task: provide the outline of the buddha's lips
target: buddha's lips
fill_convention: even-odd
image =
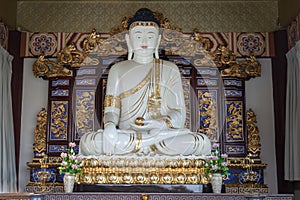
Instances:
[[[141,46],[142,49],[147,49],[149,47],[147,46]]]

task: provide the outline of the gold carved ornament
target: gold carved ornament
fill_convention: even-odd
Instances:
[[[45,108],[42,108],[40,112],[38,113],[37,118],[37,124],[34,131],[34,151],[36,152],[45,154],[46,150],[46,141],[47,123],[47,112]]]
[[[77,49],[74,43],[73,42],[69,45],[67,46],[62,50],[57,53],[58,64],[62,66],[67,65],[68,65],[75,68],[80,67],[86,56],[86,53],[78,50]]]
[[[253,184],[257,183],[257,182],[261,177],[261,175],[255,171],[253,170],[252,165],[254,164],[254,160],[252,160],[248,155],[245,159],[245,163],[244,168],[247,170],[241,174],[241,176],[244,182],[247,183]]]
[[[75,135],[79,134],[79,139],[81,134],[87,133],[93,131],[93,123],[94,117],[95,103],[93,100],[95,93],[94,91],[85,91],[80,94],[81,95],[76,94],[76,110],[75,125],[77,134]]]
[[[267,165],[261,163],[260,155],[261,149],[260,139],[258,127],[256,125],[256,115],[250,108],[247,112],[247,118],[246,118],[248,138],[248,155],[244,158],[230,158],[229,161],[230,162],[229,166],[232,168],[238,168],[242,167],[242,168],[246,169],[246,171],[240,175],[245,182],[243,185],[244,190],[249,192],[250,193],[251,193],[256,190],[251,190],[251,188],[253,189],[257,189],[257,187],[261,187],[262,190],[268,190],[266,186],[265,185],[257,184],[255,183],[259,180],[260,176],[254,169],[265,169]]]
[[[249,58],[247,58],[243,61],[237,61],[233,51],[230,50],[226,47],[222,46],[216,50],[212,55],[215,63],[217,67],[221,69],[220,72],[222,77],[234,77],[248,79],[252,77],[257,77],[261,76],[261,66],[260,64],[252,54]]]
[[[34,140],[33,149],[36,157],[33,158],[33,162],[27,162],[27,166],[33,169],[41,169],[35,172],[34,181],[29,183],[26,187],[26,191],[29,190],[35,193],[39,193],[59,191],[63,191],[63,187],[62,187],[61,183],[56,183],[54,178],[53,181],[50,181],[51,177],[55,177],[55,173],[47,170],[50,167],[57,167],[57,165],[52,163],[48,162],[48,157],[46,153],[46,145],[47,119],[47,112],[45,108],[42,108],[40,112],[38,113],[37,118],[37,124],[34,131]]]
[[[227,131],[226,136],[229,139],[238,139],[242,140],[243,138],[243,114],[242,110],[243,110],[241,102],[237,101],[230,101],[229,104],[227,111],[229,114],[230,115],[226,116],[226,123],[228,123]]]
[[[201,47],[205,50],[210,52],[212,48],[212,43],[210,39],[206,37],[201,36],[201,34],[198,29],[195,29],[193,30],[192,39],[195,41],[201,44]]]
[[[252,109],[249,109],[246,114],[247,114],[246,123],[247,123],[248,141],[248,153],[250,158],[257,159],[260,161],[260,154],[261,150],[260,137],[258,128],[256,124],[256,116]]]
[[[28,166],[32,167],[33,166],[39,166],[40,163],[41,165],[41,160],[42,160],[44,164],[45,159],[51,163],[55,163],[54,166],[56,166],[57,160],[58,159],[62,159],[59,157],[48,158],[47,153],[46,155],[47,145],[47,141],[46,137],[47,133],[47,124],[48,118],[47,116],[48,114],[45,108],[42,108],[40,112],[38,113],[37,118],[37,123],[34,132],[34,145],[33,143],[34,149],[33,147],[34,152],[37,152],[38,158],[33,158],[33,161],[35,162],[28,163]],[[43,159],[40,158],[42,155]],[[53,162],[51,161],[54,160]]]
[[[55,62],[45,58],[44,55],[40,55],[33,65],[33,73],[35,77],[41,77],[45,78],[61,76],[71,76],[73,75],[72,71],[69,70],[63,67],[62,65],[58,64]]]
[[[195,60],[198,60],[196,62],[206,63],[202,65],[208,66],[208,62],[210,67],[213,63],[211,60],[211,54],[210,56],[211,49],[213,45],[211,40],[209,38],[201,36],[201,33],[196,29],[194,29],[193,35],[189,34],[185,34],[181,32],[175,31],[171,29],[163,29],[162,32],[162,38],[160,46],[161,47],[165,50],[165,54],[168,55],[179,55],[185,57],[191,57]],[[196,66],[201,66],[201,64],[196,64]]]
[[[65,105],[69,102],[65,101],[53,101],[51,107],[51,120],[50,133],[54,135],[52,136],[57,139],[66,139],[67,137],[67,126],[64,124],[67,124],[68,120],[68,115],[67,110],[65,107]]]
[[[199,91],[199,96],[201,100],[200,100],[199,104],[200,108],[200,112],[199,115],[204,119],[202,127],[200,127],[202,133],[206,133],[206,134],[210,140],[216,142],[218,141],[218,137],[217,133],[218,131],[217,118],[217,105],[216,101],[212,98],[212,96],[209,92],[205,91]]]
[[[123,55],[127,53],[127,47],[125,44],[125,38],[123,34],[115,35],[114,37],[108,38],[103,36],[94,29],[93,29],[91,34],[83,40],[83,52],[85,56],[84,60],[81,64],[81,66],[88,65],[97,65],[101,62],[97,59],[89,55],[96,54],[102,56],[119,55]]]
[[[119,158],[83,158],[82,162],[83,164],[83,172],[77,181],[78,183],[99,184],[175,184],[208,184],[208,178],[205,173],[204,164],[204,160],[200,159],[190,159],[176,158],[172,159],[162,158],[155,159],[151,158]]]
[[[102,44],[105,39],[101,37],[101,36],[97,31],[96,33],[96,29],[93,29],[91,34],[86,38],[84,39],[83,44],[83,49],[85,53],[89,53],[97,50],[99,44],[100,44],[101,42]]]
[[[40,168],[41,170],[36,172],[36,174],[34,188],[35,193],[40,193],[53,192],[54,188],[55,177],[55,173],[47,170],[49,168],[49,164],[47,163],[48,159],[48,157],[46,154],[39,160],[40,164]],[[52,176],[53,177],[54,177],[53,181],[50,181]]]
[[[67,46],[57,54],[58,62],[59,65],[64,65],[69,66],[72,68],[77,68],[88,65],[97,65],[101,62],[96,58],[90,55],[97,54],[101,56],[114,55],[123,55],[127,53],[126,46],[120,44],[125,43],[124,37],[118,36],[114,37],[113,39],[104,37],[94,29],[92,31],[83,41],[82,51],[78,50],[74,42]]]

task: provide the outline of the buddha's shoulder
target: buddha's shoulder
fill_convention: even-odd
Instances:
[[[132,65],[132,61],[128,60],[123,60],[125,61],[118,62],[113,65],[112,68],[117,68],[127,66]]]
[[[178,67],[175,63],[165,60],[163,60],[163,65],[166,66],[174,68],[178,68]]]
[[[122,71],[127,68],[127,67],[132,66],[132,62],[128,60],[124,60],[126,61],[123,61],[116,63],[113,65],[112,66],[110,69],[110,73],[117,72],[121,71],[120,70]]]
[[[168,68],[170,70],[174,71],[178,71],[179,73],[179,69],[178,66],[174,63],[169,61],[163,60],[163,65],[165,69]]]

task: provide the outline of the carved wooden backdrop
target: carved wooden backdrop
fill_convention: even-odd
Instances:
[[[238,62],[235,56],[228,48],[221,46],[215,51],[211,51],[211,43],[209,39],[202,37],[200,33],[196,31],[192,34],[184,34],[177,28],[170,26],[169,21],[162,17],[162,39],[160,47],[160,58],[176,63],[181,71],[187,110],[186,127],[205,133],[212,142],[220,142],[223,152],[228,154],[231,160],[231,176],[225,183],[234,185],[247,183],[251,181],[260,184],[260,188],[264,188],[263,171],[266,165],[261,163],[260,154],[260,141],[254,111],[245,111],[245,81],[260,76],[260,65],[253,55]],[[127,49],[124,37],[126,26],[121,26],[113,29],[110,37],[104,38],[94,30],[82,43],[82,51],[77,50],[74,44],[70,44],[58,54],[57,62],[51,61],[42,55],[35,62],[33,68],[34,75],[49,81],[48,108],[42,110],[38,117],[38,123],[35,134],[34,160],[29,165],[31,169],[31,182],[34,182],[35,173],[39,170],[36,163],[47,154],[47,160],[50,164],[49,170],[54,169],[59,159],[60,153],[66,150],[68,144],[71,140],[79,143],[81,136],[88,132],[102,128],[103,103],[108,73],[110,68],[113,64],[126,59]],[[254,174],[250,175],[246,164],[252,164],[251,169]],[[61,182],[62,178],[58,176],[56,181]]]

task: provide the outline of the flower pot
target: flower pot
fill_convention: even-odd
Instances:
[[[221,193],[222,185],[223,181],[222,179],[222,175],[219,173],[213,173],[211,179],[212,189],[214,193]]]
[[[63,180],[64,182],[64,190],[66,193],[70,193],[73,192],[74,184],[75,180],[75,176],[74,174],[66,173],[65,172]]]

